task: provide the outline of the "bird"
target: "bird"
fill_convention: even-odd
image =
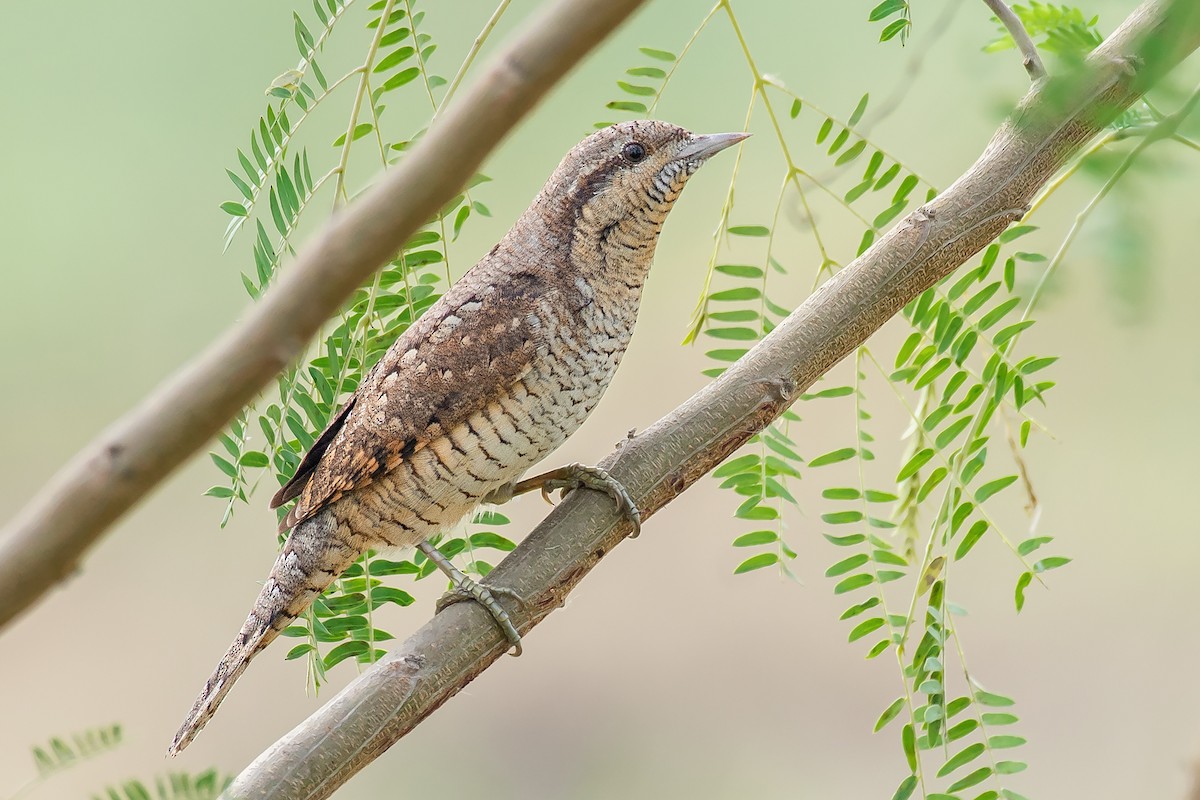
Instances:
[[[661,120],[637,120],[600,128],[571,149],[506,235],[392,344],[313,444],[290,479],[270,501],[273,509],[294,501],[280,525],[280,533],[290,531],[244,625],[207,682],[168,750],[171,756],[183,750],[207,722],[250,662],[364,552],[416,547],[448,575],[457,599],[474,598],[488,611],[519,655],[520,636],[495,596],[505,590],[472,582],[427,540],[453,527],[483,502],[500,502],[527,491],[590,488],[606,492],[632,519],[636,533],[641,517],[625,489],[602,469],[574,464],[521,480],[522,476],[570,437],[594,409],[611,380],[632,337],[644,285],[663,224],[689,178],[714,154],[744,140],[749,133],[697,134]]]

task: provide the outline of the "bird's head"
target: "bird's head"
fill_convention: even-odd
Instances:
[[[539,207],[556,230],[571,230],[571,250],[578,256],[588,255],[579,250],[617,249],[648,263],[666,217],[690,176],[712,155],[745,139],[749,134],[743,132],[704,135],[694,134],[675,125],[661,121],[641,120],[616,124],[595,132],[569,151],[547,183],[531,211]]]

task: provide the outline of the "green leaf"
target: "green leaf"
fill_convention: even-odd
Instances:
[[[414,598],[408,593],[402,590],[391,587],[383,586],[377,586],[372,589],[370,594],[372,603],[372,608],[376,608],[385,603],[392,603],[403,607],[411,605],[415,602]]]
[[[1001,243],[1008,243],[1013,241],[1020,237],[1037,230],[1037,226],[1027,225],[1017,225],[1001,233],[997,240]]]
[[[866,636],[884,626],[885,622],[883,618],[878,617],[865,620],[857,625],[850,633],[848,639],[849,642],[854,642]]]
[[[899,19],[887,25],[880,34],[880,41],[888,41],[895,37],[907,29],[911,24],[909,20],[903,19]]]
[[[493,509],[487,509],[477,512],[474,518],[474,522],[481,525],[497,526],[510,524],[511,520],[503,514]]]
[[[930,448],[924,448],[919,451],[901,468],[896,477],[896,483],[902,483],[908,478],[917,473],[934,455],[934,451]]]
[[[967,719],[951,727],[946,734],[947,741],[953,742],[966,736],[978,728],[980,724],[977,719]]]
[[[737,361],[749,351],[744,348],[739,348],[735,349],[718,349],[705,352],[706,357],[718,361],[730,363]]]
[[[852,127],[860,121],[867,107],[869,99],[869,93],[865,93],[858,102],[848,121],[848,126]]]
[[[960,560],[966,556],[973,547],[985,533],[988,527],[988,523],[983,520],[978,520],[972,526],[957,548],[955,555],[955,560]]]
[[[907,723],[902,730],[902,747],[906,757],[910,770],[915,773],[917,766],[916,741],[913,726]]]
[[[247,451],[240,457],[239,462],[242,466],[252,468],[260,468],[267,467],[270,462],[266,454],[258,451]]]
[[[830,488],[825,490],[821,493],[823,498],[833,500],[856,500],[860,498],[861,494],[858,489],[850,488]]]
[[[955,770],[970,762],[984,753],[986,746],[982,743],[974,743],[964,748],[949,759],[946,762],[937,772],[937,777],[945,777]]]
[[[757,332],[752,329],[743,327],[722,327],[720,328],[709,328],[705,330],[705,334],[713,338],[735,341],[752,341],[758,338]]]
[[[732,235],[752,237],[764,237],[769,236],[770,231],[767,227],[759,225],[743,225],[741,226],[733,226],[728,228],[727,232]]]
[[[760,463],[760,459],[758,455],[754,454],[747,454],[728,461],[713,471],[713,477],[720,478],[757,468]]]
[[[359,640],[352,640],[339,645],[329,652],[325,657],[323,661],[324,668],[328,670],[345,659],[358,656],[366,653],[369,648],[368,642]]]
[[[983,724],[989,726],[995,726],[1013,724],[1019,721],[1018,717],[1012,714],[1000,712],[991,712],[982,714]]]
[[[852,534],[845,536],[834,536],[824,533],[824,537],[832,544],[836,546],[852,546],[866,541],[866,536],[863,534]]]
[[[636,96],[653,96],[657,91],[652,87],[637,84],[633,84],[625,81],[618,80],[617,84],[623,91]]]
[[[855,510],[845,510],[847,511],[834,512],[822,514],[822,520],[827,524],[835,525],[838,524],[847,524],[862,521],[864,517],[862,512]]]
[[[316,649],[312,643],[303,643],[292,648],[285,656],[285,660],[293,660],[309,653]]]
[[[230,201],[221,204],[220,208],[228,214],[239,217],[246,217],[249,213],[247,208],[242,203]]]
[[[493,532],[479,532],[469,537],[472,547],[481,548],[489,548],[507,552],[512,551],[516,547],[515,543],[505,537]]]
[[[236,478],[238,473],[237,468],[228,461],[214,453],[209,453],[211,459],[221,472],[232,478]]]
[[[875,582],[875,576],[870,574],[860,574],[848,577],[837,584],[834,589],[834,594],[839,595],[867,586]]]
[[[996,735],[988,738],[988,746],[993,749],[1001,749],[1017,747],[1026,744],[1027,740],[1020,736],[1008,735]]]
[[[1014,595],[1016,609],[1019,613],[1023,608],[1025,601],[1025,590],[1030,584],[1033,578],[1033,573],[1026,571],[1021,574],[1017,581]]]
[[[992,768],[986,766],[977,769],[947,787],[947,793],[951,794],[976,785],[990,777],[992,773]]]
[[[741,536],[734,540],[733,546],[738,547],[756,546],[774,543],[778,540],[778,536],[776,532],[768,530],[761,530],[748,533]]]
[[[870,12],[869,21],[873,22],[882,20],[896,13],[904,10],[907,6],[906,0],[883,0]]]
[[[994,707],[1005,707],[1014,705],[1014,701],[1010,698],[982,690],[977,690],[974,696],[976,701],[983,705]]]
[[[661,79],[665,78],[667,73],[663,70],[657,67],[644,66],[631,68],[626,70],[626,74],[637,77],[644,77],[654,79]]]
[[[709,300],[720,302],[744,301],[757,299],[762,295],[758,288],[751,287],[740,287],[714,293],[709,296]]]
[[[1040,573],[1069,564],[1072,559],[1063,557],[1047,557],[1034,563],[1034,571]]]
[[[413,56],[417,52],[413,47],[408,46],[397,48],[385,57],[375,66],[373,72],[378,73],[385,72],[399,65]]]
[[[864,553],[860,553],[851,556],[836,563],[827,569],[825,573],[825,577],[834,577],[844,574],[860,567],[868,563],[869,559],[868,555]]]
[[[1013,483],[1019,478],[1015,475],[1010,475],[989,482],[980,487],[975,494],[975,502],[982,503],[988,499]]]
[[[872,223],[872,227],[877,228],[883,228],[898,216],[906,209],[908,204],[906,200],[899,200],[876,216]]]
[[[818,467],[841,462],[853,458],[857,452],[855,448],[844,448],[824,454],[813,459],[809,463],[809,467]]]
[[[735,265],[723,264],[715,267],[716,271],[736,277],[755,279],[761,279],[765,273],[760,267],[748,265]]]
[[[918,779],[916,775],[908,775],[901,783],[894,794],[892,800],[908,800],[913,794],[918,784]],[[893,0],[885,0],[885,2],[890,2]]]
[[[232,488],[227,486],[216,485],[211,487],[204,492],[203,495],[224,499],[234,496],[234,492]]]
[[[866,144],[865,140],[860,140],[843,152],[835,161],[835,166],[841,166],[854,160],[864,151]]]
[[[734,570],[734,574],[741,574],[773,565],[779,562],[778,554],[769,552],[756,555],[744,561]]]
[[[820,128],[816,140],[816,144],[822,144],[832,130],[833,124],[833,120],[827,118]]]
[[[374,128],[371,123],[359,123],[354,129],[351,141],[355,141],[370,133]],[[342,146],[346,140],[346,135],[344,133],[333,142],[334,147]]]
[[[669,62],[675,61],[676,56],[668,51],[644,47],[637,48],[642,54],[654,59]]]
[[[823,390],[813,394],[806,394],[802,396],[804,400],[825,399],[848,396],[854,393],[854,388],[850,386],[843,386],[841,387],[835,387]]]
[[[998,348],[1002,346],[1010,340],[1036,323],[1036,320],[1029,319],[1015,323],[1002,329],[993,336],[993,343]]]
[[[884,728],[887,724],[897,716],[904,707],[906,700],[904,697],[900,697],[887,707],[878,719],[874,727],[873,731],[878,732]]]
[[[611,110],[624,111],[637,114],[643,114],[647,112],[647,108],[643,103],[630,101],[612,101],[606,104],[606,108]]]
[[[979,325],[980,330],[985,330],[992,326],[1014,309],[1020,302],[1020,297],[1014,297],[998,305],[981,318]]]

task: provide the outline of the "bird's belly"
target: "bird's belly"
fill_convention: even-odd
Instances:
[[[520,478],[533,466],[558,448],[586,419],[610,381],[624,348],[593,349],[591,354],[566,346],[552,349],[507,393],[447,432],[415,451],[394,470],[344,500],[353,500],[356,530],[366,530],[382,545],[407,547],[456,525],[492,491]]]

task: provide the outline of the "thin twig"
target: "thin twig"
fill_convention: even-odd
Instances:
[[[1004,0],[983,0],[1008,31],[1023,57],[1023,64],[1032,81],[1036,83],[1047,76],[1047,72],[1036,47],[1020,19],[1012,10]]]

